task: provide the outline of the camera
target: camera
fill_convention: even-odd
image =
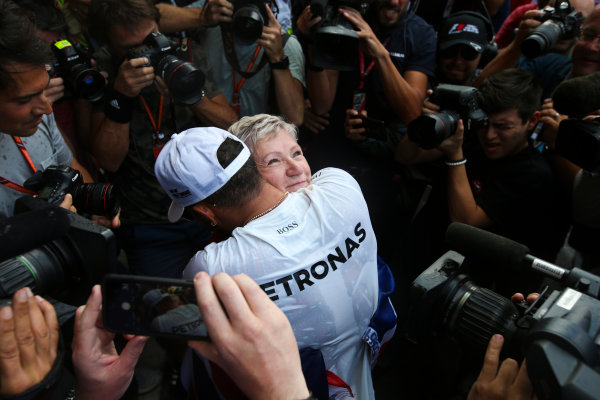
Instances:
[[[467,225],[452,223],[447,232],[447,241],[467,251],[465,256],[455,251],[448,251],[415,280],[410,289],[410,301],[408,339],[417,343],[436,336],[449,338],[462,346],[484,350],[493,334],[500,333],[505,337],[503,353],[518,357],[526,356],[528,376],[539,399],[600,399],[599,373],[600,361],[600,277],[578,268],[567,270],[531,255],[527,247],[497,235]],[[511,269],[518,270],[526,266],[545,275],[551,282],[531,306],[513,304],[510,300],[489,289],[479,286],[471,277],[469,273],[484,269],[506,273]],[[495,264],[503,264],[503,268],[495,268]]]
[[[203,86],[204,88],[205,77],[202,71],[191,62],[184,61],[178,57],[178,51],[184,51],[173,43],[164,35],[158,32],[151,32],[144,40],[143,44],[129,50],[128,55],[129,59],[144,57],[148,58],[149,62],[146,66],[153,66],[156,75],[162,78],[174,99],[186,105],[192,105],[201,100],[204,95]],[[153,89],[145,88],[144,92],[152,91]]]
[[[550,7],[542,10],[542,14],[541,18],[542,24],[535,28],[524,40],[521,46],[522,53],[527,57],[534,58],[547,53],[561,40],[570,39],[574,38],[578,35],[581,24],[583,20],[583,16],[581,12],[576,12],[568,0],[559,3],[557,8]]]
[[[431,149],[437,147],[447,138],[455,133],[459,119],[463,120],[466,132],[476,131],[488,125],[488,119],[486,114],[480,107],[480,95],[478,90],[470,86],[466,86],[446,84],[439,84],[429,99],[440,107],[443,111],[433,114],[424,114],[410,122],[407,128],[407,132],[410,139],[424,149]]]
[[[269,17],[264,6],[270,3],[264,0],[231,0],[234,8],[232,19],[230,26],[234,36],[240,43],[249,44],[255,42],[262,34],[263,27],[268,24]]]
[[[64,97],[78,96],[92,102],[98,101],[103,97],[105,84],[105,78],[96,70],[91,67],[90,60],[85,50],[76,44],[74,45],[67,40],[61,39],[52,43],[51,47],[55,56],[56,61],[52,68],[51,75],[56,75],[62,77],[66,84],[67,90]]]
[[[4,258],[0,264],[0,299],[9,299],[19,289],[25,286],[30,287],[34,293],[51,296],[66,303],[76,305],[85,303],[93,285],[100,282],[108,270],[115,268],[117,252],[116,241],[112,231],[76,214],[31,196],[23,196],[15,202],[16,215],[1,222],[0,241],[11,244],[11,248],[2,250]],[[35,241],[41,237],[48,240],[40,244]],[[52,233],[51,237],[43,236],[46,231]],[[18,253],[10,253],[14,249]]]
[[[350,7],[356,9],[364,15],[369,5],[369,1],[350,0],[312,0],[310,6],[313,17],[321,17],[322,21],[314,26],[311,33],[313,45],[313,65],[318,68],[339,70],[342,71],[351,71],[355,63],[359,40],[358,35],[354,30],[358,29],[343,16],[338,11],[340,7]]]
[[[118,197],[115,188],[112,184],[96,183],[83,183],[83,179],[80,172],[67,166],[50,166],[42,172],[38,171],[31,177],[25,181],[24,186],[28,189],[38,192],[38,198],[44,200],[53,205],[58,205],[63,201],[65,194],[70,193],[73,198],[73,204],[79,212],[108,216],[113,218],[118,212],[120,207]]]

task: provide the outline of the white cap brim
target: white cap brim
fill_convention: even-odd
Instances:
[[[174,223],[179,221],[183,215],[184,211],[184,207],[183,207],[172,201],[168,210],[168,218],[169,222]]]

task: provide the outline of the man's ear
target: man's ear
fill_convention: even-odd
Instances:
[[[208,204],[201,202],[193,205],[191,208],[198,222],[207,226],[214,226],[218,223],[216,216],[212,207]]]
[[[538,123],[541,114],[539,110],[537,111],[536,111],[532,114],[527,122],[527,130],[529,131],[533,130],[537,123]]]

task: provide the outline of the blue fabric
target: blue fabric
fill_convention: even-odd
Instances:
[[[321,351],[313,348],[304,348],[300,350],[300,355],[303,374],[308,388],[312,392],[312,396],[318,399],[327,400],[329,397],[329,391],[326,370],[324,360]]]
[[[572,63],[570,58],[557,53],[549,53],[549,54],[532,59],[523,57],[517,65],[517,68],[529,71],[535,74],[538,78],[543,88],[542,99],[550,98],[555,88],[566,79],[571,70]]]
[[[146,225],[140,224],[124,225],[115,231],[119,245],[126,253],[129,268],[132,273],[139,275],[181,279],[183,270],[192,256],[204,247],[211,233],[194,221],[184,221],[176,224],[152,224]]]
[[[397,323],[397,315],[391,301],[390,297],[395,288],[395,281],[391,270],[387,263],[378,256],[378,275],[379,289],[378,306],[362,338],[371,348],[372,367],[377,360],[382,345],[391,339],[395,331]]]

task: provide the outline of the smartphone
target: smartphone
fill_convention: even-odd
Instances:
[[[364,136],[366,136],[378,140],[386,140],[386,134],[385,125],[384,121],[372,118],[366,117],[361,115],[359,116],[362,121],[362,125],[365,129]]]
[[[188,340],[209,340],[206,327],[196,301],[194,285],[192,281],[116,274],[110,274],[105,277],[102,287],[103,295],[103,305],[102,309],[104,328],[112,332],[138,335],[167,337]]]

